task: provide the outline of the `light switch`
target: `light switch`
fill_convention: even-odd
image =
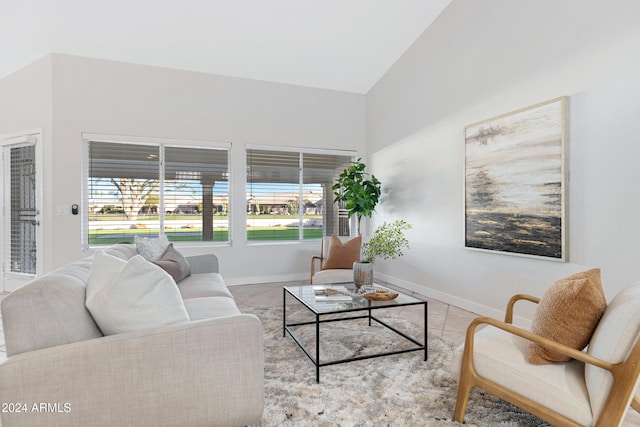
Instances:
[[[67,205],[57,205],[56,211],[57,213],[57,215],[70,215],[70,207]]]

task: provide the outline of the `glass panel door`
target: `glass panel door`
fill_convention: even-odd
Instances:
[[[10,230],[9,234],[10,238],[9,242],[10,248],[8,252],[9,260],[8,272],[35,275],[37,258],[36,235],[36,228],[39,224],[36,203],[35,145],[32,143],[28,145],[13,147],[9,147],[9,162],[8,169],[9,175],[8,202],[5,206],[10,206],[9,219]]]
[[[2,221],[2,281],[0,289],[9,290],[16,287],[9,284],[11,278],[22,280],[33,277],[38,271],[38,238],[40,221],[37,192],[36,136],[26,136],[2,141],[2,183],[3,210]]]

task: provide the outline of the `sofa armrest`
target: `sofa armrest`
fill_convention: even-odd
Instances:
[[[202,254],[204,255],[187,256],[186,258],[189,264],[192,274],[207,273],[219,273],[219,264],[217,256],[214,254]]]
[[[152,425],[157,426],[194,425],[246,425],[258,422],[262,416],[264,400],[264,362],[262,325],[256,316],[243,314],[173,325],[105,337],[23,353],[9,358],[0,367],[0,402],[26,405],[23,412],[1,412],[2,427],[25,426],[115,425],[122,426]]]

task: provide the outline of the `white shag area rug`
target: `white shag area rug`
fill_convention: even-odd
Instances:
[[[265,336],[265,408],[260,427],[282,426],[460,426],[452,420],[457,390],[457,380],[450,372],[451,358],[455,345],[431,335],[428,341],[428,360],[424,362],[424,353],[420,351],[328,366],[320,368],[320,383],[316,383],[315,367],[289,335],[283,336],[282,307],[276,306],[244,310],[258,316],[263,323]],[[378,325],[368,326],[365,319],[321,324],[321,361],[383,351],[405,345],[413,345]],[[487,393],[474,389],[471,394],[463,425],[483,427],[521,427],[550,426],[543,421]],[[376,313],[387,321],[421,342],[424,332],[408,321],[398,318],[392,310]],[[310,349],[315,349],[315,326],[296,327],[296,333]],[[288,309],[287,322],[314,319],[305,309]]]

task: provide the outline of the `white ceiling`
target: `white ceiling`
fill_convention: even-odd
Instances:
[[[0,79],[51,52],[62,53],[277,82],[359,93],[366,93],[446,7],[450,0],[108,0],[0,0]]]

